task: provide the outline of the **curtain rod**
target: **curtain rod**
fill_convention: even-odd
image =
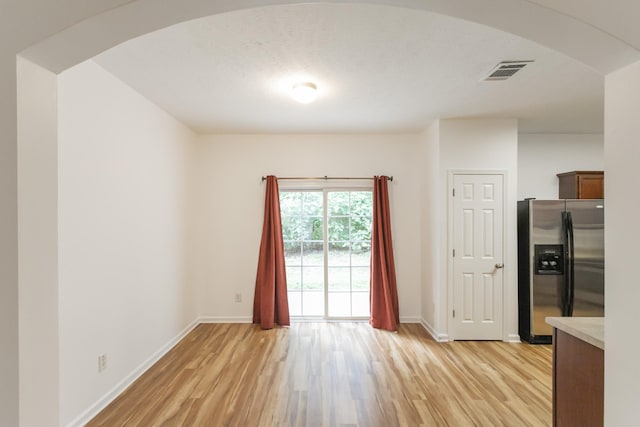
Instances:
[[[325,176],[321,177],[288,177],[276,178],[279,180],[359,180],[374,179],[371,177],[332,177]],[[387,176],[389,181],[393,181],[393,176]],[[267,179],[263,175],[261,179],[263,183]]]

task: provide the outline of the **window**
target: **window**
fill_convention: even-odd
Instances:
[[[369,318],[369,278],[372,202],[372,192],[368,190],[285,190],[280,191],[281,214],[282,219],[290,314],[299,317],[349,318]]]

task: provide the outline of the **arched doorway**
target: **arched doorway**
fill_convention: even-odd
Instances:
[[[292,4],[297,2],[267,1],[238,1],[231,5],[193,0],[158,6],[149,2],[133,2],[89,18],[22,52],[22,56],[55,73],[62,71],[112,46],[136,36],[182,21],[212,14],[221,13],[248,7],[266,6],[276,4]],[[501,13],[483,13],[481,9],[491,10],[489,3],[478,5],[478,1],[472,6],[463,1],[451,2],[425,2],[403,1],[399,2],[385,1],[388,5],[419,8],[471,20],[522,36],[557,49],[606,73],[636,59],[637,52],[628,45],[598,29],[567,16],[525,1],[503,2],[508,7]],[[58,404],[57,387],[52,387],[48,397]],[[569,29],[576,37],[570,40],[560,36]],[[29,311],[29,307],[24,307],[22,315],[27,318],[36,314]],[[583,48],[586,42],[594,47],[586,53]],[[30,411],[29,400],[22,400],[26,411]],[[58,344],[53,342],[51,350],[56,353]],[[20,218],[23,224],[28,224],[30,219]],[[22,357],[29,359],[30,355],[26,352]],[[31,361],[38,361],[37,357],[31,357]],[[28,263],[30,259],[26,258],[22,261]],[[38,348],[40,352],[49,350]],[[23,198],[30,195],[22,193]],[[38,405],[43,402],[33,402]]]

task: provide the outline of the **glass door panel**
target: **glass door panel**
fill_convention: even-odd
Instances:
[[[328,256],[328,317],[368,317],[370,313],[369,304],[369,273],[372,200],[371,191],[329,191],[327,197],[327,214],[328,234],[327,238]]]
[[[364,318],[369,317],[369,276],[372,196],[371,191],[291,191],[285,190],[280,193],[282,220],[290,315],[297,317]]]

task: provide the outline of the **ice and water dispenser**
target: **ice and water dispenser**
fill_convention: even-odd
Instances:
[[[555,244],[553,245],[535,245],[535,274],[552,275],[560,275],[564,274],[564,254],[563,245],[559,244]]]

